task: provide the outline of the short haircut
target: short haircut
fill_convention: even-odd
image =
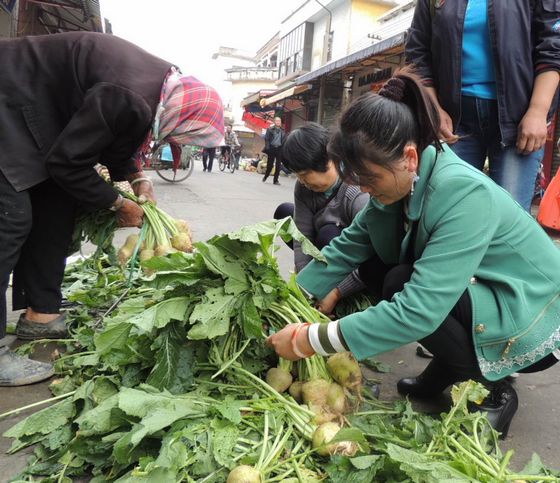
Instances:
[[[318,123],[309,122],[290,133],[282,147],[282,161],[286,168],[293,172],[301,172],[310,170],[321,172],[327,172],[329,159],[327,152],[327,146],[329,139],[329,131]]]

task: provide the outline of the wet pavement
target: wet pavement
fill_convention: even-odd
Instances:
[[[265,183],[261,182],[262,176],[249,172],[223,173],[219,172],[203,173],[201,163],[197,162],[192,177],[175,186],[152,175],[159,205],[173,216],[186,219],[190,222],[195,240],[204,240],[214,235],[235,230],[242,226],[271,218],[275,208],[279,203],[292,200],[294,178],[280,177],[281,186],[273,186],[271,178]],[[515,449],[514,466],[520,470],[536,451],[547,465],[560,469],[560,364],[547,371],[532,375],[521,375],[514,383],[519,395],[520,406],[503,446],[504,449]],[[398,378],[418,374],[428,361],[415,355],[415,343],[379,356],[380,360],[389,364],[391,368],[390,373],[373,375],[381,384],[381,399],[392,400],[399,397],[395,388]],[[50,397],[46,383],[18,388],[0,388],[0,414]],[[0,438],[0,482],[7,481],[24,468],[26,459],[31,450],[12,455],[5,454],[11,443],[5,438]],[[292,252],[281,246],[278,256],[282,273],[287,276],[293,266]],[[34,358],[47,361],[55,347],[51,344],[38,350]],[[4,431],[29,412],[0,421],[0,432]],[[446,403],[444,399],[438,404],[416,406],[430,412],[446,410]],[[121,230],[116,238],[117,242],[123,242],[129,230]],[[15,323],[16,313],[11,313],[10,320]]]

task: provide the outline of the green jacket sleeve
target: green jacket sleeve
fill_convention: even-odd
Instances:
[[[313,260],[299,273],[296,279],[299,285],[318,299],[322,299],[354,270],[361,264],[373,256],[374,250],[370,239],[365,216],[368,210],[364,208],[354,219],[351,225],[343,231],[341,235],[333,240],[322,251],[328,263]]]
[[[414,264],[414,270],[411,278],[402,291],[394,295],[390,301],[384,301],[364,311],[340,319],[341,331],[350,349],[358,359],[366,358],[423,338],[434,332],[444,320],[465,290],[481,262],[493,237],[496,224],[496,211],[491,192],[486,186],[467,183],[459,178],[446,180],[445,184],[429,192],[423,217],[419,221],[428,234],[428,240],[419,259]]]

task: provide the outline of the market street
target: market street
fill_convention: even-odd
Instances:
[[[197,162],[192,176],[182,183],[174,185],[161,180],[151,172],[159,205],[173,216],[186,219],[191,224],[195,240],[204,240],[214,235],[238,229],[242,226],[271,218],[275,208],[279,203],[292,200],[294,178],[280,177],[281,186],[274,186],[271,179],[266,183],[262,183],[260,174],[246,172],[222,173],[216,170],[212,174],[203,173],[201,163]],[[560,433],[560,365],[549,370],[532,375],[521,375],[514,383],[519,394],[520,407],[513,421],[508,437],[503,444],[503,449],[515,449],[514,468],[521,469],[534,452],[538,452],[544,463],[557,468],[560,460],[558,437]],[[375,378],[381,381],[381,399],[390,400],[398,398],[395,385],[398,378],[418,374],[426,364],[426,360],[416,356],[414,344],[383,355],[378,358],[391,366],[391,371],[386,374],[375,374]],[[0,413],[50,397],[48,382],[34,385],[14,388],[2,388],[2,397],[0,401]],[[5,438],[0,439],[0,481],[7,481],[23,469],[29,450],[10,457],[5,454],[11,443]],[[287,276],[293,264],[291,252],[283,246],[278,253],[282,273]],[[4,431],[18,421],[20,417],[12,417],[0,422],[0,431]],[[445,409],[446,401],[442,400],[442,406],[425,408],[432,413]],[[116,242],[122,242],[129,231],[121,229]],[[40,352],[42,359],[47,359],[54,346]],[[15,322],[17,315],[13,313],[8,317],[11,323]]]

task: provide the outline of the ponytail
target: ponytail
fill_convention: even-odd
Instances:
[[[409,66],[395,73],[384,85],[378,94],[368,93],[361,96],[351,103],[342,115],[338,132],[334,135],[329,144],[329,154],[332,160],[345,163],[342,174],[348,179],[368,172],[366,163],[370,162],[391,169],[392,164],[402,157],[405,146],[411,142],[416,143],[419,153],[430,145],[434,145],[438,151],[443,148],[439,138],[440,117],[437,108],[418,77]]]

